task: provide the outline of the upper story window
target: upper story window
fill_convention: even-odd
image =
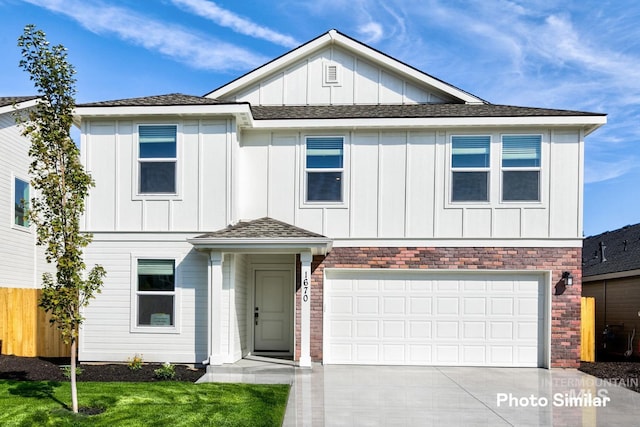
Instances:
[[[502,201],[540,201],[540,178],[541,156],[541,135],[502,135]]]
[[[307,137],[306,142],[306,161],[305,165],[306,177],[306,202],[343,202],[344,149],[344,137]]]
[[[451,202],[485,202],[489,201],[489,190],[490,146],[491,140],[490,136],[452,136],[451,165],[452,170],[451,185]]]
[[[138,191],[142,194],[176,194],[177,146],[177,125],[139,125],[139,134],[139,186]]]
[[[29,205],[30,197],[29,190],[30,188],[29,183],[18,178],[14,178],[14,225],[25,227],[29,227],[30,223],[29,218]]]
[[[175,277],[175,260],[171,259],[137,259],[137,287],[136,291],[137,307],[137,326],[171,327],[175,326],[175,298],[176,294]]]

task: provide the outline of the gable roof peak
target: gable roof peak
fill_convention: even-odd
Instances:
[[[228,83],[204,95],[204,97],[222,99],[236,93],[260,80],[265,78],[282,69],[327,46],[336,45],[363,57],[367,60],[380,66],[392,68],[397,72],[434,89],[462,103],[479,104],[487,103],[486,101],[476,96],[428,74],[391,56],[334,29],[330,30],[259,67]]]

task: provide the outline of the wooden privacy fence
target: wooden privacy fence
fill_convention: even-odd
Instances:
[[[36,357],[68,357],[70,353],[70,347],[62,343],[60,334],[56,328],[49,323],[49,316],[37,305],[41,294],[41,289],[9,288],[0,288],[0,332],[1,354],[12,354],[17,356]]]
[[[581,361],[594,362],[595,360],[595,297],[581,297]]]

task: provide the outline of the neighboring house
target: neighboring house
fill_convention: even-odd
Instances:
[[[638,344],[640,337],[640,223],[586,238],[583,245],[583,280],[582,297],[595,297],[595,331],[597,355],[601,358],[623,355],[629,348],[628,339],[635,334],[631,347],[632,355],[637,357],[640,352]]]
[[[291,357],[304,367],[317,360],[329,364],[431,365],[576,367],[579,361],[584,138],[606,122],[606,115],[573,111],[493,105],[333,30],[201,97],[175,94],[78,105],[75,123],[81,128],[83,161],[97,183],[88,201],[84,229],[94,234],[94,241],[86,250],[86,264],[102,263],[108,273],[103,291],[86,309],[79,350],[80,360],[123,361],[137,353],[150,361],[232,363],[248,355]],[[563,289],[562,272],[573,275],[573,285]]]
[[[17,97],[0,97],[0,341],[2,341],[2,354],[13,354],[23,356],[62,356],[68,354],[68,349],[60,344],[60,337],[50,326],[44,313],[37,305],[42,272],[49,270],[41,249],[36,247],[36,239],[35,230],[28,218],[28,209],[29,201],[32,196],[29,181],[29,140],[21,135],[21,130],[15,123],[15,114],[24,114],[37,103],[38,96],[21,96]]]

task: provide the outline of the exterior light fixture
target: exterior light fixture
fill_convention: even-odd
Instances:
[[[562,274],[562,279],[564,282],[566,286],[572,286],[573,284],[573,277],[569,271],[564,271]]]

